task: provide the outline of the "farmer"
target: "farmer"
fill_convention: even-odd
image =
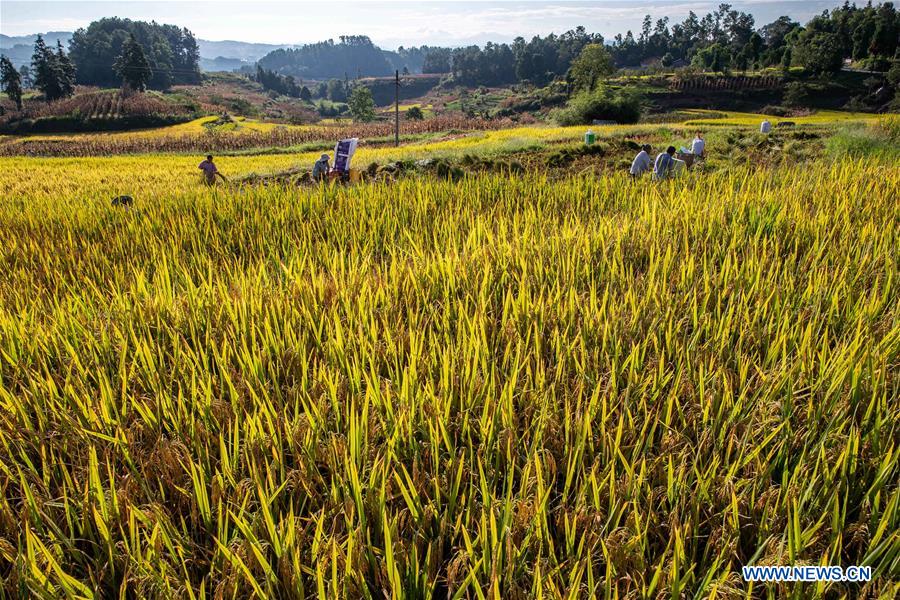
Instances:
[[[691,153],[696,157],[700,157],[704,155],[705,145],[705,140],[704,140],[701,132],[697,132],[695,137],[693,141],[692,140]]]
[[[206,159],[199,164],[199,169],[203,171],[206,185],[214,185],[216,176],[220,177],[223,181],[227,181],[223,175],[219,173],[215,164],[214,164],[212,155],[207,155]]]
[[[661,180],[666,178],[675,165],[674,155],[677,149],[673,146],[669,146],[665,152],[658,155],[655,161],[653,172],[653,180]]]
[[[329,154],[322,154],[319,160],[314,163],[312,174],[313,180],[320,181],[326,179],[330,169],[329,162]]]
[[[649,154],[651,147],[648,143],[641,146],[641,151],[635,156],[630,169],[630,175],[635,179],[644,173],[651,170],[651,164],[652,160]]]

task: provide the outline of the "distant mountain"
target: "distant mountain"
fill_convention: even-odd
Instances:
[[[8,36],[0,33],[0,49],[6,49],[11,48],[17,45],[24,45],[33,46],[37,38],[38,34],[34,34],[22,36]],[[61,32],[49,32],[41,34],[45,42],[49,45],[55,46],[58,40],[62,42],[66,47],[73,34],[72,32]]]
[[[0,34],[0,54],[9,58],[16,68],[19,68],[23,65],[30,64],[33,51],[33,47],[38,34],[34,34],[22,36],[11,36]],[[59,40],[66,48],[72,36],[72,32],[49,32],[41,34],[46,44],[54,48]]]
[[[230,58],[219,56],[213,59],[205,58],[201,56],[199,63],[200,71],[209,72],[225,72],[238,71],[243,67],[252,67],[254,63],[250,61],[246,61],[236,58]]]
[[[218,41],[213,41],[198,39],[198,45],[201,57],[209,59],[222,58],[237,59],[253,63],[274,50],[295,47],[288,44],[280,45],[272,44],[243,42],[230,40]]]

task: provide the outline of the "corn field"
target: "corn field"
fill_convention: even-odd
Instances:
[[[75,160],[59,161],[53,170],[9,158],[0,173],[0,581],[8,598],[724,598],[895,597],[900,590],[900,490],[898,486],[900,169],[873,161],[725,171],[653,185],[632,183],[623,173],[550,182],[540,174],[468,176],[459,182],[412,178],[355,187],[216,189],[166,186],[164,172],[145,182],[149,199],[125,212],[83,195],[80,178],[102,177]],[[874,568],[869,584],[747,584],[739,568],[748,564],[860,564]]]

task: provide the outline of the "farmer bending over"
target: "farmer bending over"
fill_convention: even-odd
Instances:
[[[329,172],[330,167],[329,164],[329,154],[322,154],[319,160],[314,163],[312,174],[313,179],[317,181],[325,180]]]
[[[651,147],[648,143],[641,146],[641,150],[635,157],[631,166],[630,171],[632,178],[636,178],[645,172],[651,170],[651,159],[649,153],[651,151]]]
[[[199,169],[203,171],[206,185],[214,185],[216,176],[222,178],[222,180],[227,182],[227,179],[222,174],[218,172],[216,165],[214,164],[212,155],[207,155],[206,159],[199,164]]]
[[[673,146],[669,146],[665,152],[658,155],[655,161],[653,176],[654,180],[661,180],[666,178],[675,165],[674,155],[677,149]]]

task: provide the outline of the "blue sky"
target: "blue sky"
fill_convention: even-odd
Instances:
[[[322,0],[317,2],[275,1],[114,1],[62,1],[0,0],[0,34],[19,35],[48,31],[73,30],[103,16],[116,16],[170,23],[190,28],[199,38],[211,40],[231,39],[251,42],[300,43],[336,38],[342,34],[366,34],[385,48],[400,45],[482,43],[487,40],[508,41],[518,35],[529,36],[564,31],[580,24],[609,38],[628,29],[638,30],[644,14],[680,20],[691,10],[701,15],[716,7],[720,2],[682,0],[506,1],[465,2],[427,1],[350,1]],[[731,3],[735,8],[753,13],[759,26],[785,14],[803,22],[822,11],[839,5],[844,0],[748,0]]]

